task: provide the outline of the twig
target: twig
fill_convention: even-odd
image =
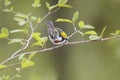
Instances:
[[[73,36],[78,32],[74,23],[72,23],[74,30],[74,31],[69,37],[68,35],[68,39],[72,37]]]
[[[69,36],[68,35],[68,39],[75,35],[77,32],[76,31],[74,32]]]
[[[75,23],[72,23],[73,27],[75,32],[77,32],[77,27],[76,29]]]
[[[61,8],[59,6],[58,8],[52,11],[50,11],[50,14],[52,14],[56,12]]]
[[[61,8],[58,8],[53,11],[51,13],[50,11],[41,19],[39,23],[37,23],[37,25],[33,28],[32,22],[30,20],[28,16],[27,17],[27,21],[28,21],[30,25],[31,33],[29,37],[25,42],[26,42],[28,43],[24,43],[22,47],[23,48],[21,48],[16,51],[8,58],[0,63],[1,64],[3,64],[17,57],[16,56],[16,55],[27,48],[29,46],[30,42],[31,38],[32,40],[32,35],[33,33],[42,21],[51,14],[54,13],[60,9]]]
[[[116,35],[118,36],[114,36],[103,38],[98,39],[94,40],[88,40],[76,41],[67,43],[66,45],[78,44],[83,43],[93,42],[98,41],[104,41],[113,39],[120,38],[120,35]]]
[[[16,74],[13,76],[8,80],[12,80],[16,78],[18,74]]]
[[[40,22],[36,24],[36,26],[34,28],[35,31],[36,29],[43,20],[51,14],[55,13],[56,12],[61,8],[59,6],[58,8],[51,12],[50,10],[45,16],[41,18]]]
[[[84,35],[81,31],[77,30],[77,29],[74,22],[72,24],[74,29],[74,33],[73,33],[68,37],[71,37],[77,33],[79,33],[82,37],[83,42],[84,40]]]
[[[91,42],[100,41],[104,41],[113,39],[120,38],[120,35],[115,35],[117,36],[113,36],[99,39],[93,40],[86,40],[82,41],[84,40],[80,41],[76,41],[65,43],[64,45],[60,45],[48,48],[41,50],[32,51],[21,53],[25,55],[27,55],[33,53],[33,52],[40,53],[48,51],[61,47],[65,45],[73,45],[78,44]],[[4,63],[8,61],[13,60],[15,58],[19,57],[21,54],[18,54],[13,57],[8,58],[5,62],[2,63]]]
[[[14,57],[10,57],[0,63],[1,64],[3,64],[13,59],[14,59]]]
[[[30,42],[31,38],[32,40],[32,35],[34,31],[33,32],[33,27],[32,23],[27,15],[27,20],[30,26],[31,32],[30,36],[29,37],[25,43],[24,41],[23,47],[15,52],[11,57],[13,57],[20,52],[24,50],[29,46]],[[27,43],[26,44],[26,42],[27,42]]]
[[[49,12],[44,16],[42,17],[39,23],[38,22],[34,28],[34,32],[36,29],[43,20],[50,15],[50,12]]]
[[[24,44],[22,45],[22,48],[21,48],[16,51],[7,59],[0,63],[3,64],[9,61],[9,60],[11,60],[13,57],[22,51],[25,50],[29,45],[30,44],[30,41],[32,39],[32,34],[33,34],[33,26],[30,20],[29,20],[28,16],[27,19],[30,25],[31,33],[30,35],[26,42],[24,42]],[[27,42],[27,43],[26,43]]]
[[[19,72],[18,72],[10,78],[7,80],[12,80],[16,78],[16,76],[17,78],[20,73],[21,72]]]
[[[21,63],[13,63],[15,64],[6,65],[9,67],[16,66],[14,65],[19,65]]]
[[[84,40],[80,41],[76,41],[65,43],[64,45],[60,45],[53,47],[48,48],[41,50],[33,51],[22,53],[26,55],[29,54],[30,54],[34,52],[39,53],[48,51],[61,47],[65,45],[73,45],[78,44],[91,42],[100,41],[104,41],[113,39],[118,38],[120,38],[120,35],[116,35],[118,36],[113,36],[99,39],[93,40],[86,40],[82,41]],[[20,54],[19,54],[15,56],[15,58],[20,56]]]
[[[33,30],[33,25],[29,18],[29,16],[31,13],[27,16],[27,20],[30,26],[31,31],[33,32],[34,28]]]

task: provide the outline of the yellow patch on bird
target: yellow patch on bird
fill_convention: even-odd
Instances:
[[[61,32],[61,34],[63,38],[67,38],[67,34],[65,32]]]

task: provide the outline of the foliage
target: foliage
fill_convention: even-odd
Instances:
[[[0,37],[1,38],[7,38],[9,35],[9,30],[8,29],[3,27],[1,30]]]
[[[17,27],[17,29],[10,30],[6,28],[5,27],[1,28],[0,39],[2,39],[4,38],[8,40],[8,43],[9,45],[12,44],[20,43],[21,44],[21,48],[14,52],[11,56],[0,63],[0,70],[2,70],[8,68],[10,64],[4,64],[16,58],[17,56],[18,62],[20,65],[20,66],[15,68],[16,72],[17,73],[13,76],[9,75],[4,75],[1,77],[0,78],[2,80],[11,80],[17,77],[20,77],[20,73],[25,69],[35,65],[35,62],[32,60],[31,60],[35,55],[36,53],[41,52],[48,51],[56,48],[61,47],[61,45],[59,46],[49,48],[45,48],[45,45],[48,40],[48,37],[46,36],[42,36],[42,33],[40,32],[35,31],[42,22],[44,20],[50,15],[54,13],[60,9],[61,8],[74,8],[70,5],[66,3],[68,3],[68,0],[58,0],[58,3],[53,5],[52,6],[49,2],[45,2],[46,6],[48,10],[48,13],[43,16],[36,17],[36,15],[33,15],[31,12],[27,14],[21,13],[23,12],[18,12],[14,11],[14,7],[10,5],[13,3],[9,0],[5,0],[4,3],[5,8],[2,10],[5,12],[10,12],[14,13],[14,17],[13,18],[18,24],[21,28]],[[74,31],[69,37],[68,35],[68,40],[72,37],[77,33],[82,36],[82,41],[76,41],[65,43],[65,45],[74,44],[83,42],[90,42],[100,40],[106,40],[114,38],[115,37],[107,38],[103,38],[103,36],[107,27],[105,26],[101,32],[100,35],[95,31],[95,27],[89,24],[86,24],[83,20],[79,20],[79,11],[76,11],[72,14],[74,15],[70,18],[58,18],[57,17],[56,22],[64,22],[72,25],[74,30]],[[34,7],[32,8],[38,8],[42,7],[42,5],[41,0],[34,0],[33,4],[30,5]],[[36,46],[40,47],[40,50],[31,51],[27,52],[25,50],[30,47],[36,47]],[[24,37],[17,38],[19,37],[10,38],[10,36],[16,34],[16,33],[20,33],[26,37],[22,38]],[[111,35],[115,36],[120,34],[120,30],[116,30],[113,34],[112,32]],[[85,36],[88,36],[86,40],[85,37]],[[28,58],[27,56],[28,54]]]
[[[0,64],[0,70],[3,69],[7,68],[7,66],[5,65]]]

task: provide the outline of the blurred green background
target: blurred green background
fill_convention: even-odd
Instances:
[[[50,51],[42,53],[37,54],[33,59],[36,63],[35,66],[26,69],[21,73],[22,77],[21,78],[17,78],[14,80],[120,80],[120,41],[119,39],[116,39],[112,40],[101,42],[100,41],[96,42],[86,43],[74,45],[64,46],[60,48]],[[75,7],[72,9],[67,9],[63,8],[49,17],[42,23],[38,29],[38,31],[43,32],[42,36],[47,36],[46,31],[46,26],[45,22],[52,19],[54,22],[58,17],[67,18],[71,18],[74,12],[77,10],[81,13],[80,14],[79,20],[83,20],[86,24],[90,24],[96,27],[96,32],[100,33],[100,32],[104,26],[107,26],[107,29],[105,33],[104,37],[109,36],[109,33],[113,32],[118,29],[120,29],[120,0],[69,0],[69,4]],[[56,4],[58,0],[41,0],[42,2],[42,8],[34,8],[30,5],[33,3],[33,0],[11,0],[12,2],[12,6],[14,6],[15,10],[16,11],[20,12],[25,13],[33,12],[33,15],[38,17],[39,16],[43,16],[46,12],[47,14],[47,9],[45,6],[45,1],[47,1],[52,4]],[[21,28],[16,24],[18,23],[13,20],[13,14],[11,13],[6,13],[2,12],[3,7],[4,8],[3,4],[4,0],[0,0],[0,28],[5,27],[6,27],[11,30],[14,29]],[[20,48],[20,44],[14,44],[8,45],[7,40],[5,39],[0,39],[0,62],[9,57],[16,50]],[[67,23],[55,23],[56,26],[61,28],[69,34],[73,32],[72,27],[73,26]],[[10,67],[10,68],[3,70],[0,71],[0,77],[4,74],[8,74],[13,75],[15,74],[15,69],[14,67]],[[78,35],[75,36],[73,40],[74,40],[78,39]]]

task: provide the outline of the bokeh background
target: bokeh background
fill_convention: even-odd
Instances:
[[[37,54],[33,59],[36,63],[35,66],[26,69],[21,73],[22,77],[21,78],[17,78],[14,80],[120,80],[120,40],[118,39],[115,39],[111,40],[102,42],[98,41],[99,42],[93,42],[74,45],[64,46],[60,48],[46,52]],[[69,0],[69,4],[75,7],[72,9],[66,9],[64,8],[55,13],[50,16],[42,23],[38,29],[38,31],[42,32],[42,36],[47,36],[46,24],[45,23],[46,21],[51,20],[55,21],[58,17],[67,18],[71,18],[74,12],[78,10],[80,14],[79,19],[79,20],[83,20],[86,24],[90,24],[96,27],[95,28],[96,32],[100,33],[103,27],[107,25],[107,29],[105,33],[104,37],[109,36],[109,33],[113,32],[118,29],[120,29],[120,0]],[[38,17],[39,16],[43,16],[47,12],[47,8],[45,6],[45,1],[47,1],[51,4],[56,4],[58,0],[41,0],[42,2],[42,6],[43,7],[34,9],[31,5],[33,2],[33,0],[11,0],[12,2],[12,6],[14,7],[15,11],[21,12],[26,14],[33,11],[33,15]],[[13,14],[11,13],[6,13],[2,12],[3,7],[4,8],[3,4],[4,0],[0,0],[0,28],[5,27],[6,27],[11,30],[14,29],[21,28],[16,24],[18,23],[13,20]],[[20,44],[14,44],[8,45],[8,44],[6,39],[0,39],[0,62],[9,57],[16,50],[20,48]],[[56,26],[61,28],[68,33],[68,35],[73,32],[72,27],[73,26],[67,23],[55,23]],[[8,74],[13,75],[15,74],[15,69],[14,67],[10,67],[10,68],[3,70],[0,71],[0,77],[4,74]],[[75,40],[80,36],[76,35],[77,36],[70,40]],[[22,36],[19,34],[15,35],[11,37],[18,36]],[[13,60],[14,64],[15,60]],[[46,45],[49,46],[49,44]]]

